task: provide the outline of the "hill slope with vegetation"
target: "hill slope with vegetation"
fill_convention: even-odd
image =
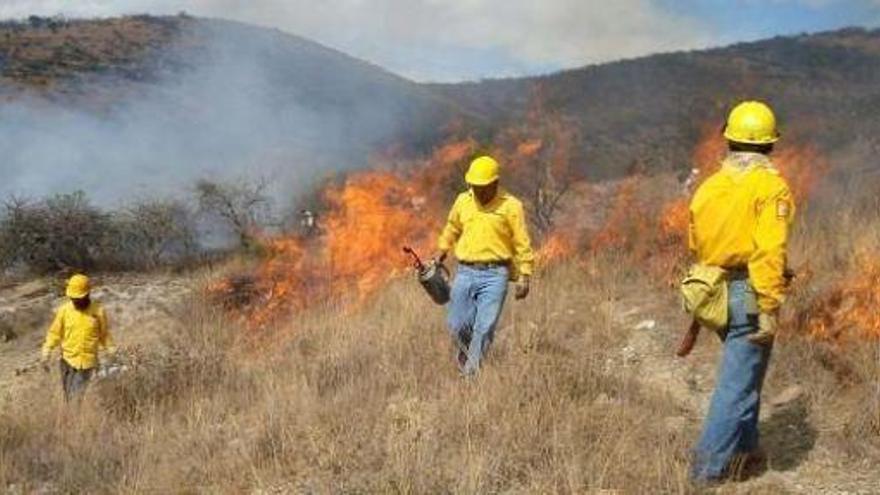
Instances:
[[[815,143],[824,153],[855,153],[869,159],[880,147],[880,31],[850,29],[827,33],[778,38],[703,51],[664,54],[523,79],[489,80],[475,83],[432,86],[435,90],[450,97],[472,111],[485,115],[494,124],[524,119],[537,96],[547,111],[560,113],[580,135],[581,166],[593,177],[617,176],[635,168],[651,170],[688,167],[691,149],[704,133],[720,129],[728,108],[741,99],[763,99],[773,104],[779,115],[784,135],[797,141]]]
[[[709,50],[662,54],[535,77],[438,85],[413,83],[375,66],[301,38],[276,31],[216,20],[181,17],[135,17],[99,20],[66,20],[39,18],[0,24],[0,97],[8,103],[26,96],[105,113],[204,67],[219,67],[205,77],[227,79],[218,91],[208,83],[207,96],[217,101],[230,120],[263,118],[290,138],[281,147],[311,150],[303,155],[323,166],[345,162],[344,168],[366,164],[366,155],[391,148],[401,152],[422,153],[454,134],[469,134],[488,144],[500,131],[526,119],[534,109],[560,117],[578,137],[576,166],[593,178],[616,177],[631,171],[687,168],[691,148],[707,130],[718,128],[730,104],[742,98],[764,98],[778,108],[785,135],[798,141],[815,143],[824,153],[868,157],[880,147],[880,31],[857,29],[770,39]],[[279,112],[237,115],[221,104],[230,92],[253,92],[260,101],[243,100],[244,104],[273,107]],[[182,120],[192,117],[211,101],[194,97],[191,91],[167,92]]]

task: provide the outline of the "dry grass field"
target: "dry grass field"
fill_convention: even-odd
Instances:
[[[405,148],[433,154],[418,159],[377,154],[375,168],[330,179],[314,194],[323,233],[272,237],[239,258],[167,273],[95,274],[120,347],[117,374],[94,381],[81,404],[64,405],[56,368],[43,374],[35,359],[63,279],[0,280],[0,494],[134,493],[671,494],[880,494],[880,176],[876,175],[877,55],[880,32],[856,30],[773,40],[702,53],[673,54],[547,76],[541,86],[526,80],[494,80],[457,86],[416,85],[301,40],[210,21],[139,16],[91,21],[36,19],[0,24],[0,101],[63,101],[100,112],[204,61],[206,42],[195,28],[213,27],[232,47],[237,39],[253,42],[274,83],[268,101],[294,101],[300,94],[346,125],[353,115],[387,112],[382,94],[401,102]],[[689,323],[677,300],[674,282],[688,261],[684,241],[689,211],[680,172],[696,167],[698,180],[715,168],[724,146],[712,116],[720,116],[719,101],[754,92],[778,95],[784,118],[795,123],[777,152],[783,174],[790,179],[800,207],[789,253],[795,273],[764,392],[761,426],[767,469],[710,489],[690,484],[689,459],[711,396],[720,343],[705,331],[691,357],[674,358],[676,344]],[[543,212],[544,198],[568,193],[537,227],[543,259],[529,300],[509,300],[486,364],[477,378],[463,379],[456,368],[442,308],[431,303],[398,257],[405,242],[426,253],[460,184],[461,166],[484,147],[481,126],[497,130],[492,152],[501,153],[513,191],[530,200],[529,213]],[[436,131],[462,111],[488,120],[442,142]],[[218,298],[218,286],[229,293],[246,292],[235,305]],[[560,106],[529,120],[544,99]],[[182,100],[178,106],[187,116],[198,105]],[[687,113],[669,108],[690,101]],[[765,81],[756,86],[719,81]],[[804,54],[789,66],[789,53]]]
[[[543,265],[528,301],[508,303],[495,345],[480,376],[466,381],[456,371],[442,309],[432,304],[412,279],[399,277],[364,298],[346,298],[343,292],[305,300],[264,328],[253,328],[242,314],[222,308],[208,288],[220,277],[254,269],[252,259],[173,278],[142,276],[134,293],[132,279],[108,277],[100,294],[112,304],[126,372],[94,383],[81,407],[64,406],[56,374],[31,371],[9,380],[0,411],[0,488],[13,493],[701,493],[687,480],[689,449],[697,437],[713,386],[719,343],[704,333],[693,356],[677,360],[672,350],[688,322],[678,307],[669,272],[686,261],[673,242],[648,229],[643,209],[619,216],[611,199],[609,215],[623,233],[600,232],[593,237],[613,243],[601,250],[595,241]],[[880,349],[877,319],[880,229],[873,186],[865,181],[857,187],[828,186],[801,210],[791,248],[791,265],[799,272],[783,316],[784,330],[777,343],[765,392],[761,427],[768,470],[715,489],[717,493],[876,493],[880,479],[873,468],[880,459]],[[0,357],[4,365],[35,353],[43,330],[33,314],[28,329]],[[623,181],[618,194],[635,194],[657,182]],[[3,293],[9,302],[28,297],[28,286],[17,285]],[[44,290],[33,293],[35,308],[51,308]]]
[[[696,437],[711,385],[718,344],[704,335],[696,354],[684,362],[671,356],[683,320],[671,291],[651,284],[625,255],[606,255],[562,262],[540,274],[529,301],[509,304],[490,358],[481,376],[466,382],[456,372],[442,314],[410,280],[397,281],[359,308],[325,301],[266,332],[256,334],[198,294],[184,299],[174,322],[161,330],[160,343],[128,354],[130,371],[95,384],[80,409],[63,406],[55,376],[35,375],[38,383],[7,402],[0,413],[0,487],[14,493],[697,493],[687,480],[688,449]],[[878,478],[868,470],[880,457],[877,343],[828,343],[789,334],[778,347],[772,366],[762,427],[771,469],[757,478],[720,487],[719,493],[870,493]]]

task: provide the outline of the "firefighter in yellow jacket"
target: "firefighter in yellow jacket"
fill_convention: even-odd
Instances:
[[[106,351],[112,355],[114,348],[105,312],[101,304],[91,299],[89,278],[78,273],[69,279],[66,290],[67,301],[57,310],[53,321],[48,331],[42,350],[42,364],[47,371],[52,353],[57,346],[61,348],[60,366],[64,395],[66,400],[76,397],[84,391],[98,363],[98,351]]]
[[[442,262],[452,248],[459,264],[452,288],[448,316],[449,329],[458,347],[458,366],[464,375],[472,375],[478,371],[483,357],[494,338],[495,328],[501,313],[510,281],[515,283],[515,298],[522,299],[528,296],[534,258],[522,203],[511,194],[499,186],[499,163],[491,157],[483,156],[472,161],[465,178],[470,190],[459,195],[450,212],[447,223],[438,240],[439,253],[434,257],[437,262]]]
[[[728,326],[722,333],[724,345],[716,386],[700,440],[696,448],[692,476],[695,480],[712,482],[730,474],[740,461],[758,458],[758,427],[760,395],[777,327],[777,313],[785,298],[786,286],[785,276],[787,239],[795,208],[791,190],[768,157],[779,138],[774,113],[765,103],[748,101],[736,106],[729,116],[724,133],[729,145],[729,152],[719,171],[705,181],[697,190],[690,205],[691,222],[689,244],[699,263],[725,268],[728,282]]]

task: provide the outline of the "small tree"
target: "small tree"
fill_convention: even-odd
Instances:
[[[172,262],[188,259],[197,251],[197,232],[195,219],[192,211],[186,204],[177,200],[148,200],[137,203],[114,215],[114,235],[108,240],[113,243],[112,249],[124,267],[153,268]]]
[[[526,119],[521,125],[512,127],[501,136],[500,143],[510,172],[506,174],[511,188],[523,197],[531,222],[543,236],[553,229],[555,216],[565,195],[581,177],[575,167],[575,153],[577,140],[576,127],[559,113],[547,110],[539,86],[533,90],[531,103]]]
[[[240,247],[251,248],[254,242],[254,237],[262,227],[269,223],[271,212],[271,200],[266,192],[267,184],[265,178],[254,182],[230,183],[222,183],[204,179],[197,182],[195,188],[195,194],[201,212],[225,223],[238,238]]]

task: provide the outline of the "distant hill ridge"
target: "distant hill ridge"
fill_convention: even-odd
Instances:
[[[694,143],[711,127],[719,128],[730,105],[741,99],[754,98],[769,100],[778,111],[785,137],[818,145],[824,152],[869,155],[880,151],[877,137],[880,130],[880,30],[848,29],[825,33],[778,38],[708,50],[665,54],[565,71],[547,76],[431,86],[471,110],[487,115],[494,123],[522,118],[527,109],[529,88],[539,85],[547,106],[568,116],[581,133],[584,164],[594,176],[617,175],[634,164],[650,169],[686,166]]]
[[[813,142],[829,155],[868,157],[880,150],[880,30],[853,29],[772,39],[707,50],[664,54],[564,71],[546,76],[452,84],[416,84],[376,66],[296,36],[227,21],[177,17],[136,16],[116,19],[66,21],[36,18],[24,23],[7,22],[0,25],[0,98],[8,102],[27,96],[103,111],[149,90],[151,86],[219,58],[242,59],[243,67],[261,67],[261,89],[271,101],[295,102],[326,118],[315,126],[332,126],[335,144],[324,143],[322,151],[339,146],[339,160],[357,160],[378,147],[394,144],[421,152],[444,140],[450,132],[472,133],[487,139],[506,124],[523,119],[537,88],[546,108],[565,117],[580,135],[579,165],[592,178],[616,177],[634,168],[652,170],[686,167],[694,144],[708,127],[719,126],[729,104],[744,98],[767,99],[778,109],[786,136],[801,142]],[[314,140],[321,132],[292,139],[292,146]],[[299,121],[291,133],[304,126]]]

